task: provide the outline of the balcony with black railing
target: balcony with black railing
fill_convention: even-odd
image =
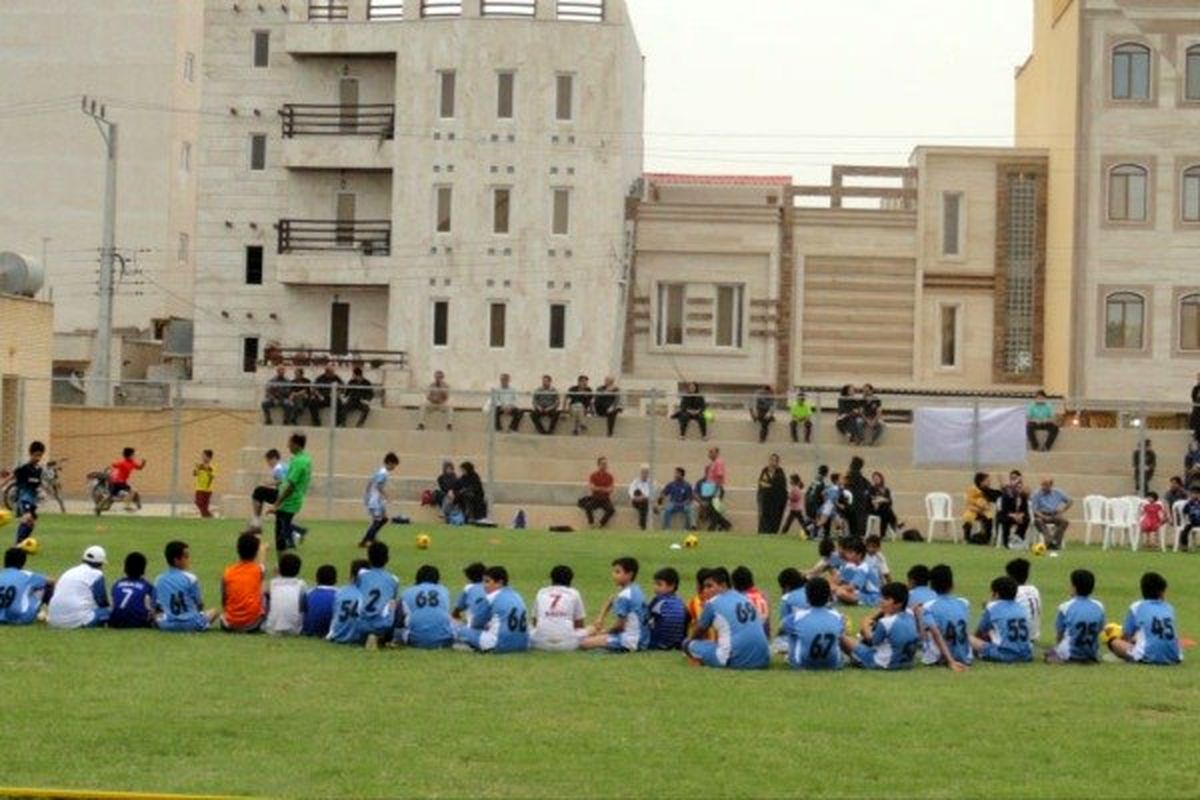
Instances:
[[[282,106],[280,111],[282,134],[286,139],[301,136],[372,136],[382,139],[393,139],[395,127],[395,105],[388,103],[364,104],[355,105],[290,103]]]
[[[277,238],[278,254],[302,252],[350,250],[366,256],[386,256],[390,254],[391,220],[349,220],[281,219],[278,224]]]
[[[277,243],[276,276],[281,283],[290,285],[329,286],[383,286],[388,284],[391,246],[391,220],[352,220],[287,218],[279,220],[277,227]]]

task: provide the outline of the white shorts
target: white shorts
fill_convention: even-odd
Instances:
[[[581,639],[585,631],[575,631],[569,634],[551,633],[540,635],[535,627],[530,638],[532,649],[551,652],[569,652],[579,649]]]

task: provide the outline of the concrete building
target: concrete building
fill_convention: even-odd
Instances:
[[[252,377],[260,358],[299,355],[302,359],[356,355],[379,367],[371,377],[393,384],[424,384],[436,367],[458,388],[484,388],[506,369],[518,385],[531,385],[543,371],[567,375],[585,366],[597,372],[617,369],[629,232],[625,202],[642,174],[642,57],[623,2],[366,0],[257,5],[208,0],[204,17],[205,69],[198,162],[196,318],[194,376],[198,383]]]
[[[0,343],[5,343],[0,349],[0,463],[7,467],[19,462],[29,442],[35,439],[48,441],[50,430],[50,411],[51,389],[49,380],[53,348],[53,306],[47,302],[10,294],[0,294]]]
[[[1046,379],[1050,389],[1096,400],[1133,397],[1183,401],[1200,365],[1200,281],[1196,276],[1196,253],[1200,245],[1200,4],[1175,0],[1035,0],[1034,52],[1017,73],[1016,144],[1048,148],[1051,185],[1048,213],[1045,309]]]

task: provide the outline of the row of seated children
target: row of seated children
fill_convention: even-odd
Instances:
[[[169,568],[151,585],[144,580],[145,558],[136,552],[126,558],[126,577],[114,584],[111,607],[103,590],[104,550],[88,547],[83,564],[66,572],[55,586],[43,576],[24,570],[26,553],[17,547],[7,551],[0,579],[0,623],[32,623],[41,604],[49,600],[51,625],[77,627],[107,623],[111,627],[156,627],[174,631],[203,631],[219,618],[223,630],[320,635],[334,642],[368,645],[390,640],[413,647],[446,647],[457,643],[481,651],[600,649],[622,652],[673,648],[681,645],[693,660],[712,667],[761,668],[770,663],[769,610],[748,569],[702,569],[697,577],[698,593],[685,610],[675,593],[679,576],[670,567],[655,574],[655,600],[647,606],[637,582],[638,564],[634,558],[615,559],[611,572],[617,590],[592,626],[585,628],[582,598],[570,585],[574,574],[564,565],[551,570],[552,584],[539,592],[531,626],[522,597],[509,587],[506,569],[472,564],[465,571],[469,581],[453,607],[435,566],[421,566],[414,586],[399,594],[399,581],[387,569],[388,547],[379,541],[368,547],[368,558],[351,564],[352,581],[335,590],[336,570],[329,564],[317,569],[318,586],[308,591],[299,576],[300,559],[289,552],[265,593],[262,589],[264,545],[249,532],[238,538],[239,561],[227,568],[222,583],[224,614],[204,610],[198,580],[189,572],[190,550],[185,542],[171,541],[164,552]],[[834,601],[860,605],[867,596],[853,585],[857,598],[837,591],[851,581],[825,580],[835,556],[845,559],[842,570],[862,567],[861,545],[843,540],[840,554],[826,552],[814,575],[788,568],[778,578],[782,590],[780,635],[792,667],[835,668],[848,660],[866,668],[893,669],[911,666],[919,649],[925,662],[962,669],[976,657],[997,662],[1031,661],[1039,623],[1018,595],[1018,581],[1010,573],[991,582],[993,597],[970,636],[968,602],[953,595],[953,575],[949,565],[909,570],[909,586],[889,581],[878,590],[877,612],[864,620],[858,641],[848,636],[847,620],[831,607]],[[1141,582],[1143,600],[1134,604],[1108,646],[1121,659],[1146,663],[1178,663],[1181,659],[1173,609],[1163,599],[1167,582],[1157,573],[1146,573]],[[1091,598],[1095,580],[1090,571],[1077,570],[1071,574],[1073,597],[1057,609],[1056,646],[1047,653],[1048,662],[1098,661],[1104,625],[1104,607]],[[82,608],[55,608],[55,597],[75,602],[85,595],[96,607],[88,620],[81,617]],[[99,584],[75,581],[72,572],[100,572]],[[1027,577],[1028,562],[1017,558],[1008,570]]]

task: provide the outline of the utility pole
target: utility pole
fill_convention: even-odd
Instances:
[[[106,108],[85,96],[82,100],[82,112],[93,119],[106,145],[106,178],[103,210],[99,281],[99,303],[91,379],[87,382],[86,403],[92,406],[108,406],[112,400],[110,364],[114,294],[115,229],[118,125],[106,118]]]

